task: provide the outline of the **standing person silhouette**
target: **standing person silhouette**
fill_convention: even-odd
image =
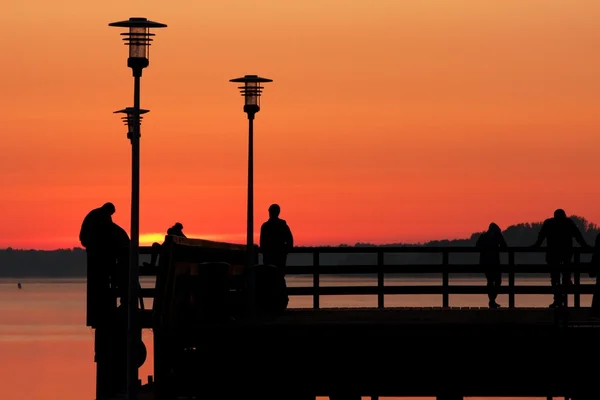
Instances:
[[[480,265],[485,266],[485,274],[487,281],[489,304],[489,308],[497,308],[501,306],[496,302],[498,292],[498,288],[501,286],[502,274],[500,270],[500,249],[505,249],[508,247],[499,226],[492,222],[489,226],[487,231],[482,234],[478,239],[475,246],[480,249]]]
[[[293,248],[293,236],[291,231],[285,220],[279,218],[280,212],[280,206],[276,204],[272,204],[269,208],[269,220],[264,223],[261,227],[260,238],[260,247],[263,254],[263,264],[268,265],[273,265],[279,268],[282,272],[286,265],[288,252]]]
[[[116,263],[116,257],[114,245],[115,232],[112,217],[116,210],[114,204],[109,202],[90,211],[85,217],[82,223],[79,235],[80,242],[86,250],[87,258],[87,325],[95,327],[99,322],[103,322],[108,317],[106,313],[111,309],[110,283],[111,275],[114,271]]]
[[[563,209],[558,209],[554,211],[554,216],[545,220],[540,231],[536,242],[530,247],[540,247],[544,240],[546,240],[547,249],[546,254],[546,262],[552,269],[550,276],[551,278],[551,284],[554,290],[554,300],[550,307],[552,308],[565,306],[566,300],[566,294],[562,293],[564,287],[570,285],[571,281],[571,274],[569,267],[573,253],[573,238],[583,247],[588,248],[590,247],[585,240],[581,232],[573,220],[568,217]]]
[[[112,215],[115,213],[116,209],[113,203],[108,202],[103,205],[90,211],[83,220],[79,235],[80,243],[88,250],[95,250],[106,246],[110,243],[113,230],[112,222]]]
[[[97,379],[96,398],[107,398],[120,391],[124,388],[124,381],[119,381],[119,377],[125,376],[126,361],[116,357],[118,345],[125,336],[120,334],[126,330],[121,324],[114,324],[114,320],[121,321],[117,317],[116,296],[111,292],[111,287],[127,284],[119,281],[119,276],[123,280],[123,274],[118,274],[117,260],[120,256],[121,251],[128,248],[129,236],[111,220],[116,210],[115,205],[109,202],[90,211],[85,217],[82,223],[79,238],[87,253],[87,325],[95,328],[94,357]]]

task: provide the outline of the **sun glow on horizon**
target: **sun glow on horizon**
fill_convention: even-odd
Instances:
[[[234,233],[230,234],[190,234],[186,233],[186,237],[194,239],[201,239],[220,242],[239,243],[245,242],[245,234],[239,234]],[[163,233],[148,233],[140,235],[139,244],[142,246],[149,246],[155,243],[162,243],[166,235]]]

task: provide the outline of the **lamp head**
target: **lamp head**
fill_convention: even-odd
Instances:
[[[114,27],[123,27],[128,28],[127,32],[121,34],[125,43],[129,48],[128,66],[134,70],[134,73],[139,73],[141,76],[141,70],[149,65],[149,49],[152,39],[155,34],[150,33],[150,29],[167,27],[167,25],[149,20],[142,17],[133,17],[128,20],[110,23],[109,26]]]
[[[128,127],[127,138],[131,140],[135,132],[136,124],[138,120],[137,118],[138,116],[134,107],[128,107],[123,109],[112,112],[115,113],[127,114],[121,118],[124,124]],[[150,111],[145,109],[139,109],[139,124],[141,124],[143,118],[141,115]],[[140,137],[141,133],[137,136]]]
[[[230,82],[243,83],[243,86],[239,86],[240,91],[245,100],[244,103],[244,112],[248,113],[249,118],[260,110],[260,97],[264,87],[259,84],[273,81],[270,79],[261,77],[257,75],[246,75],[242,77],[231,79]]]

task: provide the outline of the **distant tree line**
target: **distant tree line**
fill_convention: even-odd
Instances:
[[[20,250],[10,248],[0,250],[0,278],[34,277],[51,278],[86,277],[86,255],[85,250],[78,248],[47,251],[39,250]],[[504,230],[503,234],[509,246],[529,246],[535,242],[542,222],[513,224]],[[343,244],[337,247],[397,247],[426,246],[433,247],[474,246],[477,239],[483,232],[478,232],[471,235],[468,239],[440,240],[431,241],[421,244],[407,244],[397,243],[382,245],[377,245],[366,243],[357,243],[353,246]],[[349,254],[322,254],[319,261],[323,265],[376,265],[376,255],[359,253]],[[385,256],[385,264],[435,264],[443,262],[441,254],[429,253],[408,253],[396,254],[390,253]],[[587,242],[593,246],[596,236],[600,231],[598,226],[579,216],[572,216]],[[540,253],[517,253],[514,260],[518,264],[544,264],[544,255]],[[470,254],[451,254],[450,259],[450,264],[474,264],[478,263],[478,256],[475,252]],[[288,259],[288,265],[310,265],[312,261],[312,254],[291,254]],[[590,256],[583,256],[582,261],[588,261]],[[507,262],[505,254],[503,262]]]

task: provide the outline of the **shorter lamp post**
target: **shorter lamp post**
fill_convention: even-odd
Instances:
[[[249,314],[252,316],[255,310],[255,282],[254,259],[253,193],[254,189],[253,184],[253,122],[255,115],[260,109],[260,98],[263,87],[259,84],[273,81],[271,79],[259,77],[258,75],[245,75],[244,77],[232,79],[229,82],[243,83],[244,85],[239,87],[241,94],[245,99],[243,111],[247,114],[249,122],[248,140],[248,166],[247,221],[247,256],[248,278],[248,304]]]
[[[137,391],[138,377],[137,370],[138,366],[137,362],[139,354],[136,349],[138,341],[141,341],[141,329],[138,323],[137,315],[139,296],[139,281],[137,268],[138,268],[137,262],[138,256],[137,245],[139,241],[135,240],[137,233],[132,230],[130,256],[128,293],[126,294],[128,311],[127,364],[127,396],[128,400],[133,400],[137,399]],[[138,222],[137,218],[139,210],[139,146],[141,134],[140,126],[142,119],[141,115],[150,111],[136,107],[128,107],[123,109],[112,112],[115,113],[125,114],[122,119],[127,128],[127,136],[132,146],[132,166],[133,193],[138,194],[133,199],[132,204],[135,208],[137,212],[132,214],[133,224],[137,226]]]

